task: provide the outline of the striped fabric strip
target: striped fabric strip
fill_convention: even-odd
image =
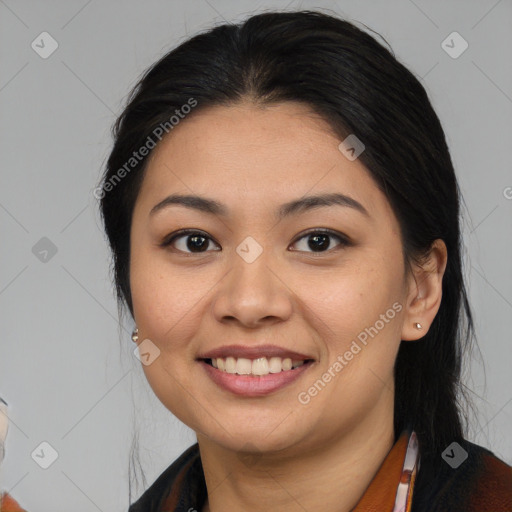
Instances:
[[[419,468],[419,447],[417,437],[415,432],[412,432],[410,436],[402,470],[400,481],[397,488],[395,503],[393,510],[393,512],[411,512],[413,490],[416,474]]]

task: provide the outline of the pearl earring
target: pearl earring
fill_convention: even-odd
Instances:
[[[135,328],[132,334],[132,340],[135,344],[138,340],[138,328]]]
[[[414,326],[415,324],[415,328],[420,329],[422,329],[422,327],[420,323],[415,323]]]

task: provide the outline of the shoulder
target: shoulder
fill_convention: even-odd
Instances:
[[[199,453],[198,444],[196,443],[183,452],[171,465],[162,472],[154,482],[142,495],[136,502],[130,505],[129,512],[155,512],[160,511],[162,506],[179,474],[199,459]]]
[[[497,457],[490,451],[479,446],[469,443],[474,452],[478,454],[480,458],[481,470],[474,480],[475,487],[472,496],[471,505],[475,511],[488,511],[497,512],[502,511],[512,512],[512,467]]]
[[[462,440],[449,446],[438,458],[422,468],[420,463],[417,483],[413,495],[413,512],[433,511],[440,512],[446,511],[455,512],[512,512],[512,467],[497,457],[487,449],[466,440]]]

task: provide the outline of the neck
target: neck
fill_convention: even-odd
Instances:
[[[202,435],[197,436],[208,493],[208,501],[202,512],[215,512],[227,510],[245,510],[253,512],[266,512],[270,511],[291,512],[317,509],[321,502],[323,512],[348,512],[355,507],[392,447],[394,442],[393,419],[393,403],[367,416],[352,429],[336,437],[327,437],[316,442],[313,449],[301,451],[297,445],[291,456],[258,454],[256,461],[243,459],[239,454],[216,443],[212,439]]]

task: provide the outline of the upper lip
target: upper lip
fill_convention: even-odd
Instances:
[[[312,357],[307,355],[277,346],[273,345],[245,346],[243,345],[227,345],[209,351],[199,355],[198,359],[227,358],[228,357],[254,359],[260,357],[271,357],[290,358],[293,360],[302,360],[313,359]]]

